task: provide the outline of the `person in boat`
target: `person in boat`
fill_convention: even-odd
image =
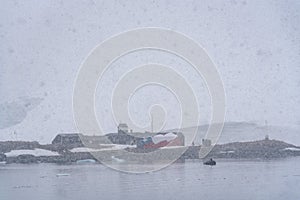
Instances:
[[[212,165],[210,166],[215,165],[216,165],[216,161],[214,161],[211,157],[210,160],[209,160],[203,163],[206,165]]]

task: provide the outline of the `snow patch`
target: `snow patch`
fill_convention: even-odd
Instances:
[[[235,151],[230,150],[228,151],[221,151],[218,153],[223,154],[230,153],[234,153]]]
[[[4,154],[8,157],[16,157],[20,155],[24,155],[27,154],[35,156],[58,156],[60,155],[56,152],[51,151],[43,149],[40,149],[36,148],[38,149],[28,150],[13,150],[7,153]]]
[[[286,152],[286,150],[295,151],[300,151],[300,148],[289,147],[284,149]]]
[[[122,145],[110,144],[110,145],[103,148],[97,149],[85,147],[80,147],[71,149],[70,151],[74,153],[83,152],[91,152],[106,151],[115,150],[119,150],[127,148],[134,148],[137,146],[135,145]]]
[[[164,135],[160,134],[159,134],[152,137],[152,140],[154,144],[157,144],[163,141],[167,141],[168,142],[173,140],[178,136],[173,133],[170,132]]]

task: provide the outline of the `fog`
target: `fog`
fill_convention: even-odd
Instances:
[[[184,34],[193,39],[203,47],[215,64],[223,81],[226,95],[226,122],[248,122],[265,125],[290,128],[300,130],[300,32],[299,28],[300,20],[300,2],[296,0],[292,1],[220,1],[137,1],[127,5],[121,1],[46,1],[31,0],[27,1],[1,1],[0,15],[0,140],[37,140],[43,143],[50,142],[58,132],[77,132],[73,117],[72,98],[74,83],[81,65],[89,53],[99,44],[111,36],[127,30],[143,27],[158,27],[170,29]],[[148,51],[129,56],[114,64],[98,87],[96,97],[96,108],[99,121],[103,123],[105,132],[114,132],[116,123],[110,113],[110,92],[119,77],[134,66],[153,61],[170,65],[175,68],[188,79],[190,84],[196,91],[202,113],[201,124],[209,123],[210,116],[209,95],[200,76],[196,76],[187,64],[183,63],[177,58],[157,52]],[[146,107],[162,96],[171,101],[167,105],[174,110],[170,114],[177,123],[178,112],[175,100],[166,92],[155,87],[150,87],[133,97],[132,110],[139,110],[133,118],[143,124],[150,122]],[[299,144],[300,139],[299,135],[286,138]],[[173,128],[174,124],[170,121],[166,128]],[[144,105],[137,103],[144,100]]]

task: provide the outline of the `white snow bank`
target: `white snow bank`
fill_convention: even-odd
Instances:
[[[84,147],[77,147],[79,148],[74,148],[70,150],[70,151],[74,153],[81,152],[93,152],[100,151],[100,149],[96,149]]]
[[[188,147],[182,146],[163,146],[165,147],[161,147],[161,149],[175,149],[186,148]]]
[[[16,157],[20,155],[31,154],[29,155],[38,156],[56,156],[60,155],[56,152],[50,151],[51,150],[40,149],[36,148],[38,149],[30,150],[13,150],[7,153],[4,154],[8,157]]]
[[[152,137],[152,140],[154,144],[156,144],[163,141],[167,141],[168,142],[173,140],[178,136],[173,133],[170,132],[164,135],[160,134],[159,134]]]
[[[285,150],[296,151],[300,151],[300,148],[289,147],[287,148],[283,149]]]
[[[97,149],[85,147],[80,147],[71,149],[70,151],[74,153],[83,152],[95,152],[102,151],[117,150],[124,149],[128,147],[134,148],[137,146],[135,145],[122,145],[110,144],[110,146],[103,148]]]
[[[235,151],[230,150],[228,151],[221,151],[218,153],[222,154],[231,153],[235,153]]]
[[[124,145],[116,144],[112,147],[110,148],[114,150],[120,149],[131,148],[136,148],[136,145]]]
[[[57,177],[69,176],[71,175],[66,173],[64,174],[56,174]]]

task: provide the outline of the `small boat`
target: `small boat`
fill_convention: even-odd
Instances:
[[[214,161],[211,157],[211,159],[205,162],[203,162],[204,165],[208,165],[212,166],[216,165],[216,161]]]

